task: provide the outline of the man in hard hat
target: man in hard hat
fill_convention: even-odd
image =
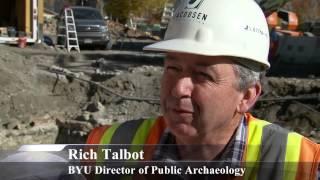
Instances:
[[[164,65],[164,71],[161,83],[161,104],[163,115],[153,120],[132,121],[119,125],[96,128],[89,136],[88,143],[99,144],[176,144],[175,148],[162,148],[166,146],[157,146],[152,149],[145,147],[146,159],[172,162],[182,160],[195,160],[239,162],[243,166],[247,168],[244,177],[248,179],[316,179],[319,157],[319,146],[306,138],[296,133],[290,132],[266,121],[260,120],[247,113],[257,100],[262,90],[260,79],[262,73],[268,68],[269,34],[265,16],[257,4],[252,0],[180,0],[168,27],[163,41],[148,46],[143,49],[147,50],[158,51],[167,53]],[[263,168],[263,162],[273,163],[271,167]]]

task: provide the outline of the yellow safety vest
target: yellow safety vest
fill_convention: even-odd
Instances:
[[[318,165],[320,160],[320,146],[306,138],[296,133],[288,131],[278,126],[263,120],[256,119],[248,113],[245,115],[248,122],[247,135],[247,141],[243,158],[243,165],[246,169],[244,179],[253,180],[309,180],[313,180],[317,178]],[[88,144],[122,144],[143,145],[145,146],[132,146],[131,151],[136,151],[145,150],[145,159],[150,160],[152,156],[153,150],[149,145],[154,145],[158,144],[163,133],[166,127],[163,117],[155,119],[129,121],[125,123],[108,126],[98,127],[91,131],[87,141]]]

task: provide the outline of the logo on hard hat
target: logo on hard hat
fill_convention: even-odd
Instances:
[[[176,9],[178,10],[175,11],[174,18],[176,20],[181,19],[186,20],[190,20],[204,24],[208,17],[208,15],[206,12],[199,10],[200,6],[203,4],[204,0],[191,0],[185,1],[183,2],[178,0],[178,2],[181,4],[177,6],[181,7]]]
[[[261,29],[257,27],[248,25],[245,25],[244,30],[260,34],[261,35],[263,35],[268,38],[269,34],[268,36],[268,33],[265,32]]]
[[[198,9],[201,5],[204,0],[189,0],[188,5],[187,3],[186,9]]]

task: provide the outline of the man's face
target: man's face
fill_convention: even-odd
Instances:
[[[232,121],[237,113],[237,107],[244,94],[237,90],[237,78],[232,66],[232,61],[225,57],[213,57],[179,53],[168,53],[164,67],[164,72],[161,84],[161,107],[163,111],[166,122],[171,131],[175,136],[182,137],[194,137],[205,136],[209,133],[213,132],[217,129],[229,128]]]

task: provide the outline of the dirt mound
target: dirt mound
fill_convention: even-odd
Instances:
[[[91,119],[96,124],[102,125],[117,122],[121,122],[129,120],[153,117],[159,115],[159,103],[158,99],[159,95],[159,85],[161,73],[161,67],[145,66],[141,67],[133,68],[127,72],[123,72],[99,84],[101,86],[96,86],[95,84],[91,85],[91,90],[88,96],[88,103],[84,106],[82,114],[76,119]]]
[[[264,118],[269,121],[276,123],[286,128],[300,133],[320,143],[320,107],[319,103],[320,99],[320,79],[313,78],[307,79],[287,78],[283,78],[269,77],[266,82],[264,89],[265,89],[265,93],[260,99],[260,100],[253,109],[253,113],[260,117]]]
[[[70,126],[65,126],[59,130],[61,131],[58,141],[60,143],[75,143],[75,138],[78,143],[84,143],[86,136],[79,138],[79,134],[87,135],[90,129],[94,127],[109,124],[131,120],[144,119],[158,116],[160,114],[159,99],[158,101],[159,93],[159,86],[162,69],[161,67],[149,66],[142,66],[140,67],[129,68],[128,71],[119,71],[112,77],[102,82],[98,83],[98,85],[94,84],[90,84],[90,90],[87,95],[88,99],[87,103],[80,109],[82,109],[81,113],[77,116],[73,122],[75,126],[80,122],[85,123],[86,125],[86,130],[82,129],[72,129],[74,138],[70,138],[66,131],[70,131]]]
[[[0,119],[1,129],[0,133],[1,141],[0,143],[2,148],[9,149],[21,144],[40,143],[54,143],[58,132],[58,127],[55,122],[58,117],[62,116],[66,117],[68,116],[73,117],[75,112],[79,111],[79,105],[87,99],[79,95],[82,91],[87,91],[88,87],[80,85],[79,83],[70,83],[66,78],[60,77],[59,83],[56,83],[57,76],[51,73],[47,73],[38,69],[37,64],[53,64],[55,61],[55,57],[40,55],[35,56],[31,55],[23,55],[15,52],[16,48],[9,48],[4,46],[0,48],[0,85],[1,83],[0,97],[1,101],[0,106]]]

